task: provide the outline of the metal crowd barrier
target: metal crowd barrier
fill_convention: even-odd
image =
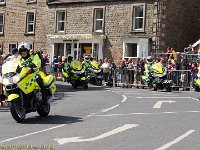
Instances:
[[[189,89],[192,90],[193,86],[192,88],[193,83],[192,85],[193,81],[193,78],[191,70],[172,70],[174,71],[169,71],[167,76],[168,80],[172,80],[173,82],[172,87],[176,89],[177,88]]]
[[[143,87],[147,85],[144,85],[141,78],[142,78],[141,74],[134,69],[132,68],[125,68],[121,69],[119,68],[114,70],[114,75],[113,73],[114,80],[113,78],[114,83],[113,83],[115,87],[128,87],[126,88],[134,86],[139,87]]]
[[[132,87],[132,86],[144,88],[145,87],[147,87],[147,85],[145,85],[142,79],[142,75],[141,72],[138,72],[133,69],[126,68],[122,69],[118,69],[120,68],[114,70],[113,79],[114,83],[113,83],[115,87]],[[167,75],[167,79],[173,81],[172,84],[172,88],[176,89],[174,90],[181,88],[185,90],[192,90],[193,86],[193,76],[191,70],[172,70],[174,71],[169,71]]]

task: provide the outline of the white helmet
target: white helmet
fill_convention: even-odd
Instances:
[[[87,54],[84,58],[85,61],[90,61],[91,57],[88,55]]]
[[[153,58],[150,56],[149,55],[146,59],[147,63],[152,63],[153,62]]]
[[[30,44],[23,42],[19,44],[18,47],[19,51],[21,49],[25,49],[30,50]]]

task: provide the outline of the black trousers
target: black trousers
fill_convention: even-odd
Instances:
[[[46,91],[43,80],[39,74],[36,80],[40,88],[41,88],[42,96],[43,101],[46,102],[47,100],[46,92],[45,89]]]

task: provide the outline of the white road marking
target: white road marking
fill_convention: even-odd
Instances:
[[[137,93],[139,92],[135,93],[125,93],[123,94],[130,95],[137,95],[135,94],[141,95],[143,93]]]
[[[135,98],[142,99],[168,99],[172,98],[177,99],[187,99],[192,97],[137,97]]]
[[[168,96],[170,97],[137,97],[135,98],[142,99],[172,99],[170,98],[177,99],[191,99],[199,102],[199,100],[195,98],[189,97],[174,97]]]
[[[102,134],[96,137],[87,139],[81,139],[81,137],[75,137],[67,138],[53,139],[59,143],[59,145],[61,145],[69,143],[85,142],[90,142],[102,139],[110,136],[124,131],[135,127],[140,126],[137,124],[125,124],[124,126],[114,129],[113,130]]]
[[[190,98],[194,100],[195,100],[199,102],[199,99],[194,98]]]
[[[157,149],[154,150],[164,150],[179,142],[183,139],[185,138],[194,132],[196,131],[194,130],[189,130],[189,131],[179,137],[172,141]]]
[[[95,113],[91,113],[93,114],[87,115],[87,117],[91,117],[95,115]]]
[[[95,115],[93,116],[100,117],[109,117],[120,116],[124,116],[139,115],[156,115],[169,114],[173,114],[188,113],[200,113],[200,111],[184,111],[180,112],[167,112],[153,113],[135,113],[121,114],[114,114],[100,115]]]
[[[3,143],[11,141],[17,139],[22,138],[36,134],[49,131],[51,130],[65,126],[67,124],[64,124],[50,128],[38,131],[30,133],[24,135],[11,138],[1,141],[0,142],[1,143]]]
[[[121,101],[122,103],[126,102],[127,98],[127,96],[123,95],[121,96],[123,96],[123,100]]]
[[[101,112],[106,112],[113,109],[117,108],[119,105],[119,104],[116,105],[107,109],[102,110]]]
[[[159,101],[152,107],[157,109],[161,108],[162,103],[175,103],[177,101]]]

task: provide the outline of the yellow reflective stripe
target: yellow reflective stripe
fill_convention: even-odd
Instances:
[[[19,97],[19,95],[17,94],[10,94],[8,97],[8,101],[11,101]]]

